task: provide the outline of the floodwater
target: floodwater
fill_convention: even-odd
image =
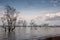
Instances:
[[[49,37],[53,36],[51,37],[56,36],[60,36],[60,27],[31,27],[33,28],[29,27],[16,27],[15,30],[9,33],[10,32],[5,32],[3,28],[1,26],[0,28],[0,40],[44,40],[45,38]]]

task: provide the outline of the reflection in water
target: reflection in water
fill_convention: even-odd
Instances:
[[[1,40],[15,40],[15,36],[16,38],[15,33],[14,31],[12,32],[3,32]]]
[[[60,28],[56,27],[52,28],[54,27],[44,28],[46,27],[40,27],[42,28],[38,27],[32,27],[32,30],[31,27],[16,27],[16,29],[14,31],[10,32],[5,32],[3,28],[0,27],[0,40],[41,40],[45,39],[45,35],[47,37],[53,35],[60,34],[59,29],[60,31]],[[47,32],[47,30],[48,30],[48,31]]]
[[[8,32],[8,36],[7,34],[8,38],[7,36],[8,40],[15,40],[15,32],[14,31],[12,32]]]

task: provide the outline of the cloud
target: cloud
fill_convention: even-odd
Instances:
[[[33,19],[34,19],[38,16],[28,16],[20,14],[19,15],[17,19],[19,20],[21,19],[24,20],[28,20],[26,21]]]
[[[18,18],[16,19],[20,20],[18,19],[29,20],[33,20],[31,19],[35,20],[39,20],[42,21],[40,20],[44,21],[46,18],[50,18],[55,16],[55,14],[49,13],[51,12],[45,12],[45,14],[35,15],[30,16],[28,15],[19,14]],[[58,15],[57,13],[56,16],[57,15]]]
[[[60,20],[60,16],[55,16],[51,18],[48,18],[45,20],[50,21]]]
[[[44,19],[47,21],[53,21],[60,20],[60,12],[59,12],[55,14],[49,14],[48,18]]]

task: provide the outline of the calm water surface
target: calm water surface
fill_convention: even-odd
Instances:
[[[60,27],[31,27],[33,28],[29,27],[16,27],[16,29],[12,32],[8,33],[10,32],[5,32],[3,28],[1,26],[0,28],[0,40],[42,40],[46,38],[46,37],[55,36],[59,36],[60,34]]]

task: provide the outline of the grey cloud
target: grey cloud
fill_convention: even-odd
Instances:
[[[50,19],[50,17],[45,19],[45,21],[53,21],[60,20],[60,16],[56,16],[52,17]]]

